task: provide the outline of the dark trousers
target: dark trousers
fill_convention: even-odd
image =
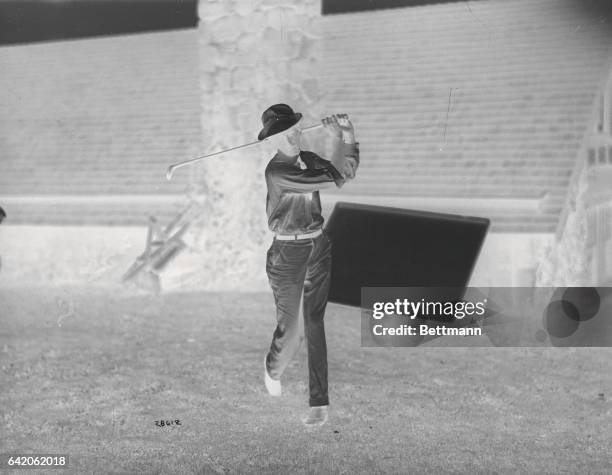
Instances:
[[[304,331],[307,344],[309,376],[309,406],[328,405],[328,382],[327,351],[324,324],[324,316],[330,284],[331,260],[331,244],[326,234],[311,239],[288,241],[274,240],[267,254],[266,270],[275,300],[277,324],[267,358],[267,369],[272,378],[278,380],[293,357],[299,345],[299,305],[303,292],[303,307]]]

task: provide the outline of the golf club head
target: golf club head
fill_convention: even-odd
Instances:
[[[171,180],[173,175],[174,169],[174,167],[172,166],[170,166],[167,171],[166,176],[166,178],[167,180]]]

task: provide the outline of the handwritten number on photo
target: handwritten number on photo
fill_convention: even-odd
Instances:
[[[156,426],[160,427],[171,426],[175,425],[180,426],[182,425],[179,419],[176,420],[158,420],[154,421]]]

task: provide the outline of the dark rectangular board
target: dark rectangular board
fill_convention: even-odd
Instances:
[[[329,301],[357,307],[361,306],[361,287],[443,287],[466,288],[490,225],[490,220],[486,218],[456,215],[353,203],[337,202],[327,222],[326,231],[332,242],[332,271]]]

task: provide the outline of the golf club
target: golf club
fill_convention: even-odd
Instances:
[[[225,153],[236,150],[249,147],[255,145],[260,144],[262,141],[257,140],[257,141],[252,142],[220,151],[209,154],[184,161],[180,162],[170,165],[167,171],[166,176],[167,180],[171,180],[174,172],[177,169],[197,162],[207,158]],[[323,127],[323,124],[318,124],[301,129],[301,133]]]

